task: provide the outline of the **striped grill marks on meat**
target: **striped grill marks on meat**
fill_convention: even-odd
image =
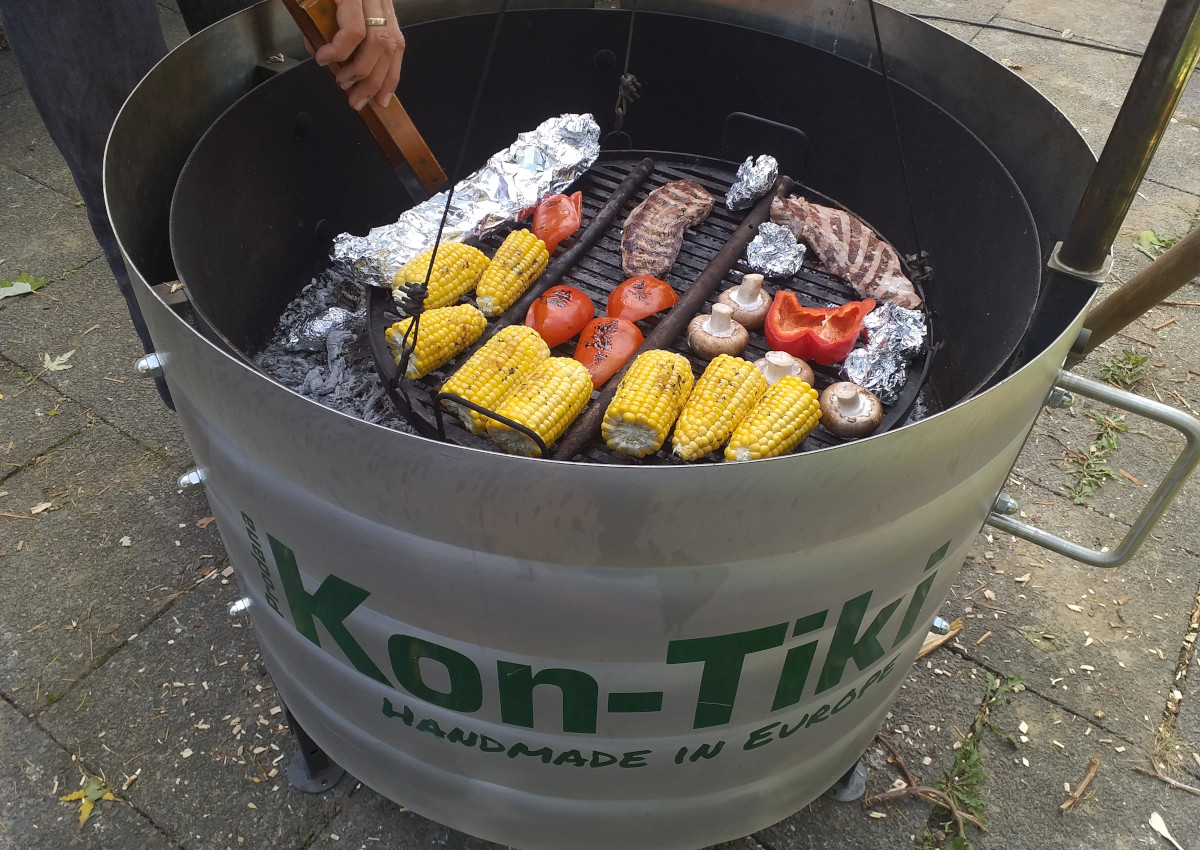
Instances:
[[[623,271],[629,276],[649,275],[663,278],[674,263],[682,246],[684,230],[703,221],[712,209],[715,199],[705,188],[695,181],[683,179],[674,181],[656,189],[630,213],[624,224],[621,245]]]
[[[811,203],[799,196],[774,198],[771,208],[771,221],[787,227],[813,250],[829,272],[847,281],[861,297],[889,301],[909,309],[916,309],[922,302],[913,285],[905,275],[897,251],[859,219],[847,212]]]

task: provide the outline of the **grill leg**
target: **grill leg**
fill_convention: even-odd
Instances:
[[[323,792],[334,786],[344,774],[344,769],[331,760],[304,730],[285,705],[284,712],[288,725],[296,740],[297,751],[288,763],[288,778],[294,787],[303,792],[315,794]]]
[[[866,791],[867,769],[864,761],[860,758],[832,787],[825,792],[824,797],[839,802],[849,802],[857,800],[863,797]]]

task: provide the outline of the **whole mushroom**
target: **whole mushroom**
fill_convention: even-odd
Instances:
[[[772,301],[770,294],[762,288],[763,275],[753,273],[744,275],[739,286],[731,288],[721,293],[718,298],[718,303],[726,304],[733,309],[732,319],[747,328],[756,329],[763,326]]]
[[[878,428],[882,420],[882,405],[878,398],[869,390],[850,382],[839,382],[826,387],[820,395],[819,402],[821,413],[820,424],[836,436],[854,438],[867,436]]]
[[[795,376],[812,386],[815,378],[814,372],[807,362],[783,351],[768,351],[765,356],[754,362],[755,367],[763,374],[767,381],[768,385],[772,385],[785,376]]]
[[[710,315],[700,314],[692,319],[688,327],[688,343],[697,356],[710,360],[722,354],[738,357],[748,344],[749,336],[747,329],[731,319],[733,311],[727,304],[716,303]]]

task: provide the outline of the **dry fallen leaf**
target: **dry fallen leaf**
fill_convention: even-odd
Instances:
[[[81,829],[92,813],[95,803],[100,800],[121,801],[115,797],[100,778],[85,775],[85,780],[83,788],[71,794],[59,797],[59,800],[65,802],[80,801],[79,826]]]
[[[51,502],[43,502],[31,508],[29,512],[33,515],[38,514],[52,507],[53,503]]]
[[[203,529],[207,528],[215,519],[213,516],[209,516],[202,518],[195,523],[196,527]]]
[[[67,362],[75,352],[74,348],[62,354],[57,356],[52,359],[48,353],[43,354],[42,365],[46,371],[64,371],[74,367]]]

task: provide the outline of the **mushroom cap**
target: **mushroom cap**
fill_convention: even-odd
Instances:
[[[882,404],[871,391],[850,382],[838,382],[826,387],[821,393],[819,399],[821,414],[820,424],[836,436],[854,438],[869,436],[878,428],[882,420]]]
[[[735,286],[722,292],[718,297],[718,302],[730,306],[733,311],[732,319],[747,328],[756,329],[763,326],[773,298],[764,290],[760,289],[757,298],[757,304],[752,307],[747,307],[740,302],[735,297],[740,288]]]
[[[731,323],[731,335],[723,337],[714,336],[706,329],[711,316],[707,314],[698,314],[689,323],[687,336],[689,345],[698,357],[710,360],[721,354],[739,356],[749,343],[749,334],[745,327],[735,321]]]
[[[807,362],[786,352],[772,350],[767,352],[765,356],[755,361],[754,366],[768,378],[768,384],[773,383],[770,377],[769,365],[774,364],[775,368],[770,371],[787,370],[784,374],[797,377],[812,386],[815,379],[814,371]]]

